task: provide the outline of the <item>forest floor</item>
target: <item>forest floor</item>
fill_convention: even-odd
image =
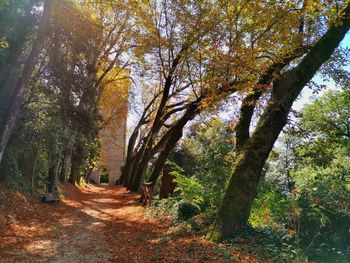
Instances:
[[[69,185],[64,189],[66,197],[57,204],[45,204],[36,199],[27,197],[17,192],[10,192],[0,185],[0,262],[56,262],[60,263],[73,262],[161,262],[258,262],[257,259],[232,248],[229,251],[221,245],[217,245],[204,240],[199,234],[190,234],[179,236],[166,236],[170,224],[163,219],[151,219],[146,216],[145,208],[137,203],[138,195],[127,193],[125,188],[120,187],[88,185],[81,188],[75,188]]]

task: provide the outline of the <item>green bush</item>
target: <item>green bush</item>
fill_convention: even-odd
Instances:
[[[16,191],[19,191],[28,194],[30,194],[31,189],[30,188],[30,182],[23,175],[19,168],[19,166],[17,158],[18,155],[22,154],[22,151],[9,148],[5,155],[1,168],[0,172],[3,176],[4,180],[10,188]]]
[[[160,218],[168,220],[166,221],[175,222],[176,220],[176,205],[179,201],[178,199],[170,197],[171,198],[161,199],[162,200],[156,199],[158,198],[153,199],[152,206],[149,207],[146,211],[147,216],[153,219],[156,218]]]
[[[283,225],[289,224],[291,219],[289,212],[293,205],[293,201],[290,199],[282,195],[274,184],[268,185],[267,184],[260,187],[258,194],[254,202],[250,216],[249,223],[252,227],[257,228],[272,227],[281,228],[280,222],[286,223]]]
[[[194,216],[198,215],[200,212],[200,208],[195,204],[189,202],[181,201],[176,204],[175,212],[176,216],[176,219],[179,221],[186,221],[190,219]]]
[[[203,187],[199,181],[195,178],[191,177],[187,177],[179,173],[172,172],[174,173],[171,174],[175,175],[176,179],[175,180],[177,184],[177,189],[176,187],[175,192],[179,192],[180,194],[180,199],[187,203],[191,203],[199,208],[204,206],[205,202],[204,188]]]

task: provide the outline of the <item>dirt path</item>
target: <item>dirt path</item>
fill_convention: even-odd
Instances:
[[[89,185],[83,189],[68,188],[68,197],[58,204],[53,205],[36,202],[31,203],[22,196],[18,195],[13,196],[7,195],[0,196],[0,230],[0,262],[56,262],[60,263],[73,262],[223,262],[225,258],[225,252],[198,236],[170,237],[166,236],[168,228],[162,220],[152,221],[146,218],[144,208],[137,203],[138,196],[134,194],[128,194],[123,187],[97,186]],[[3,200],[17,200],[8,204]]]

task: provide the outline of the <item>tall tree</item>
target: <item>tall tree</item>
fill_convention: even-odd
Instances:
[[[315,27],[311,27],[309,31],[299,33],[301,21],[305,11],[308,15],[316,10],[303,10],[303,0],[296,3],[279,3],[273,8],[274,16],[270,15],[273,3],[262,3],[258,1],[223,1],[213,3],[209,6],[211,11],[201,8],[202,2],[194,10],[204,11],[195,24],[201,25],[202,31],[198,33],[198,26],[184,28],[188,31],[201,37],[193,42],[181,58],[178,68],[173,74],[174,80],[174,87],[184,87],[176,96],[169,96],[170,100],[166,104],[163,114],[154,115],[150,125],[145,126],[149,132],[141,141],[140,148],[135,151],[129,151],[133,154],[133,161],[138,160],[138,165],[133,165],[134,171],[130,172],[128,163],[125,170],[131,173],[133,178],[127,182],[128,187],[134,190],[138,188],[138,185],[151,158],[161,151],[167,145],[167,149],[162,156],[162,160],[181,137],[176,140],[172,137],[173,143],[167,143],[166,134],[171,134],[177,126],[177,134],[181,134],[187,122],[201,112],[211,109],[234,92],[254,93],[250,100],[257,100],[270,90],[272,80],[295,59],[306,53],[307,45],[315,36]],[[177,7],[176,2],[168,8],[175,8],[176,12],[186,10],[188,4],[188,9],[193,10],[192,3],[182,2]],[[168,46],[168,42],[173,43],[164,36],[161,42],[172,53],[175,45]],[[181,126],[174,123],[185,115],[193,115]],[[185,114],[197,99],[197,109],[194,114]],[[171,63],[161,63],[165,60],[160,56],[160,65],[171,65]],[[215,17],[215,19],[206,21],[202,18],[208,16]],[[161,122],[154,126],[154,121],[160,118]],[[158,70],[157,76],[163,74],[164,70]],[[156,170],[161,170],[159,161]],[[163,23],[159,22],[154,27],[156,28]],[[155,100],[158,106],[161,100]],[[162,91],[165,86],[159,85]],[[156,50],[158,55],[163,53]],[[175,59],[175,55],[169,58]],[[181,50],[181,44],[178,49]]]
[[[329,59],[344,37],[350,27],[350,6],[349,3],[332,22],[328,29],[316,42],[297,65],[283,74],[272,82],[273,86],[271,96],[263,113],[260,118],[254,131],[249,137],[249,129],[250,125],[246,125],[246,137],[241,139],[241,145],[238,153],[233,173],[227,188],[222,202],[208,236],[212,240],[222,240],[229,237],[233,232],[242,228],[247,222],[254,199],[256,195],[257,185],[264,165],[278,136],[285,125],[292,105],[306,84],[308,83],[325,61]]]
[[[100,108],[106,87],[113,86],[122,94],[126,94],[123,82],[128,78],[128,71],[124,69],[129,65],[128,60],[121,59],[131,47],[132,24],[129,18],[131,10],[120,1],[104,3],[87,2],[83,9],[76,3],[63,0],[55,11],[52,34],[47,48],[49,61],[47,69],[49,83],[60,91],[61,95],[60,99],[62,111],[60,117],[68,120],[67,125],[71,135],[66,145],[63,155],[63,163],[60,177],[63,182],[67,182],[69,175],[74,183],[79,182],[82,174],[82,167],[86,161],[83,153],[86,149],[85,145],[94,145],[99,131],[106,121],[100,113]]]
[[[216,24],[212,17],[218,10],[216,6],[203,1],[194,2],[168,1],[151,1],[147,3],[140,3],[138,18],[139,23],[143,27],[140,34],[141,44],[137,50],[141,56],[140,64],[142,69],[142,74],[146,74],[147,85],[154,91],[143,114],[130,139],[127,160],[123,170],[122,179],[130,189],[137,191],[151,158],[161,149],[155,144],[167,142],[161,138],[166,133],[170,126],[180,119],[182,114],[196,101],[198,89],[194,87],[191,77],[191,71],[190,67],[196,54],[199,43],[208,41],[208,33]],[[144,126],[145,135],[138,146],[135,142],[135,137]]]
[[[16,121],[22,102],[24,92],[25,93],[26,89],[31,77],[39,55],[43,46],[49,27],[50,18],[53,6],[54,0],[46,0],[44,6],[44,10],[42,20],[35,39],[30,53],[27,59],[23,69],[21,75],[16,84],[14,92],[13,98],[7,111],[7,113],[3,123],[0,129],[0,163],[2,161],[7,144]]]

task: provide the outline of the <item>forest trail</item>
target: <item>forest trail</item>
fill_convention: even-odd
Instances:
[[[17,193],[1,192],[0,197],[0,262],[56,262],[60,263],[77,262],[224,262],[224,251],[213,244],[196,235],[178,236],[166,236],[168,225],[164,220],[151,220],[145,214],[145,207],[138,205],[138,194],[128,194],[125,188],[112,186],[102,186],[88,185],[83,188],[77,189],[71,186],[66,188],[67,197],[57,204],[45,204],[32,200],[27,200],[24,196]],[[244,256],[237,254],[241,262],[252,262],[251,258],[246,261]]]

